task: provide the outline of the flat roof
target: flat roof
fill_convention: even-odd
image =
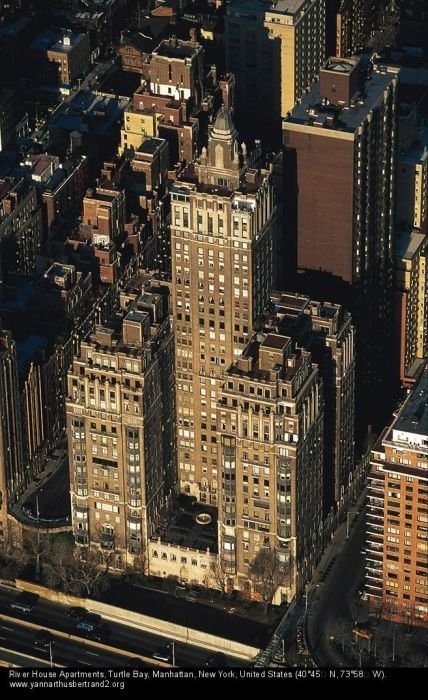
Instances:
[[[64,277],[74,271],[76,268],[72,265],[66,265],[58,262],[54,262],[49,269],[45,272],[45,276],[49,278],[54,277]]]
[[[322,105],[319,79],[314,83],[308,93],[303,95],[300,104],[295,105],[284,124],[292,123],[311,126],[313,121],[312,110],[318,115],[326,117],[330,114],[339,116],[336,123],[328,129],[332,131],[342,131],[354,133],[365,118],[376,105],[383,93],[397,73],[391,69],[384,72],[374,69],[370,75],[370,79],[363,80],[360,86],[361,94],[353,106],[347,107],[326,106]]]
[[[408,400],[405,404],[393,427],[394,430],[421,435],[428,435],[428,370],[426,370],[412,391]]]
[[[262,0],[231,0],[229,6],[235,10],[241,7],[243,11],[247,10],[256,11],[265,13],[270,12],[289,14],[294,14],[302,9],[303,6],[310,6],[310,0]]]
[[[116,97],[97,95],[88,90],[80,90],[70,102],[66,103],[58,110],[54,116],[48,123],[48,129],[62,129],[68,131],[81,131],[82,121],[85,121],[86,130],[95,133],[103,133],[109,129],[114,121],[118,118],[129,103],[129,99],[116,99]],[[104,117],[103,119],[97,119],[98,115]]]
[[[428,236],[417,231],[413,231],[409,232],[405,232],[399,233],[396,237],[396,256],[405,259],[411,259],[424,242],[424,241],[428,241]]]
[[[177,42],[177,44],[173,43],[168,40],[165,40],[160,43],[158,47],[154,50],[153,55],[158,55],[163,57],[172,58],[180,58],[178,59],[190,58],[197,54],[197,49],[194,45],[190,45]]]
[[[71,32],[66,32],[59,30],[47,30],[34,39],[31,45],[31,49],[42,50],[51,50],[63,53],[68,53],[85,35],[81,33]],[[67,39],[71,43],[67,44]]]
[[[274,334],[268,334],[263,341],[260,346],[261,349],[267,348],[278,349],[282,349],[286,347],[289,342],[290,338],[285,336]]]
[[[154,154],[158,149],[164,143],[163,139],[152,137],[147,137],[142,143],[136,150],[137,152],[144,153]]]
[[[322,69],[337,72],[350,74],[357,64],[357,61],[353,60],[349,60],[336,58],[332,57],[334,58],[330,58]]]
[[[134,309],[127,314],[124,319],[124,323],[127,322],[132,322],[143,323],[148,317],[149,319],[149,313],[146,311]]]

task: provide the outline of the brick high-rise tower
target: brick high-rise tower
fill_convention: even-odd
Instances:
[[[285,163],[288,201],[285,206],[288,235],[287,249],[289,261],[294,248],[298,276],[297,287],[316,298],[328,298],[349,308],[357,331],[356,366],[359,405],[357,411],[363,433],[368,423],[383,424],[389,405],[388,396],[391,390],[393,283],[394,255],[393,239],[397,132],[396,117],[397,69],[384,66],[374,67],[368,59],[330,59],[320,73],[320,78],[289,115],[284,124]]]

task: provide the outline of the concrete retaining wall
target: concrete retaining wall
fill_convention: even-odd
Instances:
[[[101,614],[106,619],[133,627],[160,636],[215,651],[219,651],[246,660],[252,660],[261,649],[196,630],[152,617],[90,599],[83,599],[46,588],[42,586],[25,581],[16,579],[16,587],[22,590],[35,593],[51,601],[67,605],[84,606],[88,611]]]

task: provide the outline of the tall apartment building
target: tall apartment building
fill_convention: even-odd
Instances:
[[[330,59],[320,73],[320,77],[284,122],[285,172],[289,186],[286,190],[288,257],[292,259],[294,250],[296,266],[299,272],[297,286],[316,299],[326,297],[350,309],[357,332],[357,387],[359,391],[358,417],[367,421],[359,427],[365,432],[368,423],[378,423],[388,409],[388,398],[391,387],[391,361],[394,251],[393,246],[397,128],[396,115],[397,69],[381,66],[374,68],[368,60]]]
[[[324,0],[281,0],[271,4],[258,0],[231,0],[226,9],[225,28],[226,67],[236,75],[236,97],[237,117],[240,130],[244,136],[257,137],[263,134],[266,141],[275,144],[280,142],[281,119],[291,110],[307,88],[312,84],[325,58],[325,13]],[[251,113],[251,120],[246,119]]]
[[[398,369],[400,380],[404,384],[412,383],[423,368],[424,362],[428,352],[428,236],[414,230],[399,234],[396,238],[396,273],[395,277],[396,291],[396,305],[395,326],[396,330],[395,345],[398,356]]]
[[[23,179],[17,180],[7,178],[0,181],[0,290],[4,276],[7,272],[16,271],[29,275],[34,272],[36,255],[40,250],[42,242],[42,212],[37,200],[37,194],[35,188],[27,184]]]
[[[397,165],[397,190],[399,194],[396,203],[396,222],[400,230],[404,228],[413,228],[428,234],[428,129],[414,129],[411,143],[405,142],[405,137],[401,137],[401,126],[402,122],[400,119],[400,136],[399,153]],[[400,105],[401,110],[407,108]]]
[[[15,93],[11,90],[0,90],[0,151],[4,151],[15,135],[17,120],[15,98]]]
[[[7,527],[7,511],[10,500],[15,500],[25,486],[25,469],[24,452],[20,406],[19,384],[18,375],[16,345],[9,332],[0,329],[0,540],[5,539]]]
[[[290,565],[290,579],[277,593],[290,600],[295,593],[301,591],[322,551],[323,451],[323,408],[322,381],[309,353],[296,347],[289,337],[273,333],[257,334],[241,355],[226,372],[220,393],[217,414],[220,443],[221,472],[219,510],[219,525],[220,557],[226,574],[233,578],[247,578],[249,564],[263,546],[276,550],[278,558]]]
[[[208,148],[203,148],[200,158],[184,170],[171,189],[172,301],[176,347],[177,415],[179,479],[181,489],[208,503],[217,504],[221,466],[218,461],[218,439],[216,423],[216,409],[222,375],[243,349],[252,331],[254,320],[262,311],[268,301],[273,278],[275,241],[277,232],[277,213],[271,172],[256,166],[257,153],[247,155],[245,147],[240,152],[237,133],[229,114],[223,107],[217,115],[208,140]]]
[[[367,521],[366,592],[370,601],[385,616],[401,622],[428,625],[428,372],[427,369],[413,389],[393,422],[382,434],[372,453],[368,490]]]
[[[275,332],[292,338],[299,346],[311,353],[312,361],[317,364],[320,376],[323,382],[324,426],[323,513],[324,518],[338,511],[343,511],[347,503],[353,496],[353,482],[357,478],[354,452],[355,444],[355,332],[350,314],[340,305],[324,302],[313,301],[302,295],[277,292],[271,296],[271,308],[265,319],[263,326],[265,332]]]
[[[380,12],[380,7],[381,3],[370,0],[340,0],[336,5],[336,56],[342,58],[350,57],[363,51],[375,27],[375,24]]]
[[[134,300],[127,297],[121,310],[107,327],[98,326],[82,344],[68,375],[67,430],[69,445],[73,532],[78,543],[98,545],[102,548],[115,552],[117,566],[121,566],[147,549],[147,542],[157,526],[159,515],[171,492],[172,478],[171,460],[175,453],[170,439],[175,430],[167,430],[168,421],[174,421],[173,378],[173,338],[170,328],[167,297],[148,284]]]

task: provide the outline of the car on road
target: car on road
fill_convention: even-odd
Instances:
[[[37,633],[34,639],[34,646],[45,649],[49,648],[55,642],[55,638],[50,631],[41,629]]]
[[[67,610],[65,614],[69,617],[76,619],[78,621],[82,620],[86,616],[88,615],[88,611],[82,607],[76,606],[72,606],[67,609]]]
[[[152,658],[162,661],[170,663],[172,662],[172,641],[157,650],[152,654]]]
[[[10,602],[10,608],[19,612],[29,614],[37,602],[40,597],[36,594],[23,592],[14,600]]]
[[[78,630],[85,633],[89,633],[93,632],[100,626],[102,619],[100,615],[95,613],[86,613],[85,617],[78,622],[76,626]]]

